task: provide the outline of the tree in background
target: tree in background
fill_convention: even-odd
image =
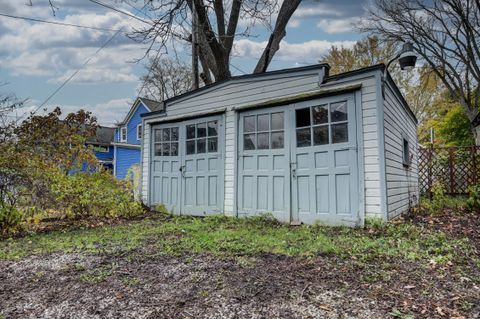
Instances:
[[[332,46],[328,53],[322,58],[321,62],[327,63],[331,66],[330,73],[336,74],[374,65],[381,63],[387,64],[397,53],[398,47],[391,41],[381,42],[378,37],[372,36],[359,41],[351,48]],[[416,116],[421,126],[425,119],[429,118],[434,112],[431,107],[433,102],[442,91],[441,84],[438,79],[428,66],[422,66],[410,72],[402,72],[397,64],[392,64],[389,71],[405,97]]]
[[[191,66],[177,59],[163,58],[159,59],[151,58],[148,62],[146,66],[148,73],[140,78],[144,84],[143,88],[145,93],[143,94],[148,98],[160,101],[162,101],[186,92],[192,89]]]
[[[456,101],[450,98],[448,91],[444,90],[442,95],[437,98],[433,103],[431,107],[432,112],[429,117],[422,126],[419,127],[418,134],[419,141],[423,144],[428,144],[431,142],[430,129],[434,129],[434,144],[446,146],[465,146],[474,145],[475,143],[473,135],[470,129],[470,122],[462,106]]]
[[[194,33],[198,47],[199,59],[203,72],[203,79],[206,84],[231,78],[230,65],[230,59],[235,38],[240,37],[249,37],[252,26],[265,25],[271,34],[255,68],[253,73],[260,73],[265,72],[273,57],[280,47],[280,43],[286,34],[286,27],[290,19],[300,4],[301,0],[282,1],[278,0],[231,0],[227,1],[199,0],[149,1],[144,0],[148,10],[155,15],[147,27],[134,31],[130,36],[141,42],[150,44],[150,50],[157,44],[160,50],[165,49],[170,41],[181,41],[185,43],[192,43],[192,28]],[[238,30],[240,21],[245,22],[243,30]],[[191,19],[194,11],[196,19]],[[270,24],[275,17],[275,24]]]
[[[413,43],[416,51],[441,81],[450,94],[452,98],[461,104],[470,122],[474,119],[480,109],[480,1],[468,0],[440,0],[436,1],[418,0],[375,0],[369,10],[369,14],[363,23],[361,29],[379,37],[385,41],[403,42],[408,41]],[[470,124],[471,134],[476,135],[475,129]]]

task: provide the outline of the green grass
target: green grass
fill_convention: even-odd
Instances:
[[[470,249],[468,240],[455,240],[447,238],[442,232],[428,231],[420,226],[411,224],[387,225],[366,230],[341,227],[328,227],[317,225],[288,226],[264,217],[248,218],[231,218],[220,216],[200,218],[179,216],[163,219],[148,219],[121,225],[82,230],[60,231],[43,234],[37,234],[22,238],[0,241],[0,259],[17,259],[30,255],[57,252],[78,252],[95,254],[104,253],[114,254],[126,252],[141,248],[145,249],[150,254],[177,255],[186,255],[194,253],[208,253],[219,256],[253,256],[265,253],[281,254],[291,256],[311,257],[320,254],[334,254],[341,257],[363,260],[379,257],[397,257],[413,260],[433,261],[443,263],[468,256]]]

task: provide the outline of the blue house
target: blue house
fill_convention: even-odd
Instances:
[[[124,179],[132,165],[140,164],[141,151],[142,129],[142,120],[140,114],[163,110],[163,103],[145,98],[138,97],[133,104],[130,110],[123,121],[116,126],[114,141],[112,144],[113,148],[113,171],[115,176],[119,179]]]

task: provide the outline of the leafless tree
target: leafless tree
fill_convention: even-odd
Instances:
[[[380,36],[383,40],[398,41],[409,41],[413,43],[420,56],[431,68],[441,80],[452,96],[462,104],[469,119],[473,120],[478,113],[480,103],[480,0],[374,0],[373,4],[369,9],[369,17],[362,23],[361,30]],[[472,126],[472,133],[476,134]]]
[[[12,112],[17,108],[22,106],[27,100],[21,100],[13,94],[0,92],[0,128],[5,128],[12,125],[15,119],[11,117],[13,113]],[[0,83],[0,88],[8,84],[5,83]]]
[[[144,95],[148,98],[161,101],[179,95],[192,89],[191,66],[177,59],[166,58],[156,59],[151,57],[146,66],[148,73],[140,78],[144,84],[142,90],[145,93],[139,92],[140,95]]]
[[[240,35],[245,37],[249,36],[252,26],[262,24],[268,27],[271,32],[268,42],[254,70],[255,74],[265,72],[273,57],[279,49],[280,42],[286,36],[286,25],[302,0],[291,0],[287,1],[275,0],[178,0],[166,1],[144,0],[148,5],[149,11],[155,15],[151,24],[144,28],[135,31],[129,35],[138,41],[150,44],[150,49],[154,48],[155,43],[164,49],[171,40],[180,40],[188,43],[192,40],[191,33],[195,27],[197,38],[200,64],[203,70],[202,78],[206,84],[230,78],[230,59],[235,37]],[[198,24],[192,27],[192,9],[196,12]],[[274,26],[270,26],[273,18],[277,17]],[[240,21],[242,21],[242,31],[238,30]]]

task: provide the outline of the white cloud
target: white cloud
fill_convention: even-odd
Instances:
[[[316,40],[313,40],[302,43],[289,43],[284,41],[280,43],[280,50],[274,55],[274,60],[291,61],[307,61],[316,62],[330,49],[332,45],[347,47],[352,47],[355,43],[355,41],[336,41]],[[234,48],[234,55],[237,57],[241,57],[258,58],[262,53],[267,43],[266,41],[258,42],[246,39],[243,39],[236,42]]]
[[[320,20],[317,24],[317,27],[321,28],[324,32],[331,34],[347,32],[352,31],[355,25],[358,24],[361,18],[359,17],[350,17],[352,18],[339,19],[333,20],[335,19],[324,19]]]
[[[72,82],[129,82],[138,80],[138,76],[134,76],[133,69],[134,65],[128,62],[142,57],[145,49],[139,44],[134,42],[123,34],[118,34],[99,54],[95,53],[114,33],[71,27],[29,22],[22,20],[0,19],[0,65],[15,75],[38,76],[50,77],[49,82],[61,82],[77,69],[82,68],[79,74],[74,78]],[[134,20],[114,12],[109,11],[102,14],[78,13],[67,15],[62,18],[51,18],[47,19],[66,23],[118,30],[122,27],[125,31],[141,27],[142,22]],[[31,7],[8,5],[7,10],[27,11]],[[61,8],[71,8],[62,0],[53,2]],[[95,56],[85,69],[81,66],[90,56]],[[45,8],[38,3],[33,1],[35,10],[40,11]],[[72,5],[77,5],[81,8],[89,8],[76,0]],[[0,0],[0,6],[4,4],[6,0]]]
[[[59,104],[49,105],[43,109],[39,110],[36,114],[41,115],[52,111],[57,106],[61,108],[63,118],[65,116],[69,113],[78,111],[81,109],[92,112],[92,115],[96,117],[99,125],[112,126],[122,121],[130,109],[133,102],[130,98],[120,98],[118,99],[114,99],[93,105],[57,105]],[[15,112],[17,117],[27,118],[30,113],[36,109],[38,105],[38,101],[32,101],[29,105],[16,110]]]

